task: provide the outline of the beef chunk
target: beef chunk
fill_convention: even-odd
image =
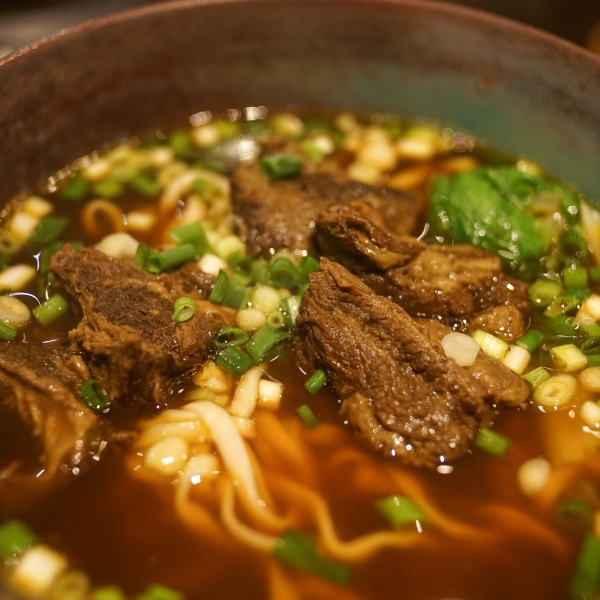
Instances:
[[[484,399],[493,406],[524,407],[530,395],[530,388],[523,380],[500,362],[480,352],[472,366],[465,368],[467,372],[478,381],[484,393]],[[436,320],[424,319],[415,319],[419,325],[426,329],[431,339],[435,342],[440,343],[444,336],[453,330]],[[501,307],[493,310],[499,310],[506,307]],[[514,307],[510,308],[516,311]]]
[[[402,306],[410,315],[425,317],[441,317],[447,322],[469,318],[475,313],[499,306],[512,305],[522,312],[528,311],[527,285],[503,274],[499,258],[470,245],[440,246],[428,246],[406,236],[398,237],[385,232],[352,206],[334,205],[322,212],[317,219],[316,234],[318,246],[324,255],[341,263],[378,294],[386,296]]]
[[[243,167],[234,173],[232,180],[232,199],[233,211],[239,218],[240,236],[247,242],[249,253],[255,256],[269,257],[273,252],[286,249],[298,253],[305,250],[314,253],[313,239],[315,223],[318,213],[329,205],[337,203],[346,204],[360,200],[378,217],[380,226],[394,232],[406,233],[414,227],[418,210],[416,198],[404,193],[384,188],[379,189],[353,181],[320,173],[305,173],[298,177],[271,182],[264,177],[257,162]]]
[[[481,425],[488,422],[489,410],[483,399],[484,393],[478,382],[462,368],[446,358],[442,349],[402,308],[388,299],[377,295],[339,264],[321,259],[321,271],[310,275],[310,286],[303,298],[297,323],[295,338],[299,364],[308,373],[320,368],[325,370],[333,388],[343,401],[342,410],[372,446],[390,456],[398,456],[415,465],[434,466],[439,462],[451,460],[463,454]]]
[[[112,399],[128,393],[129,395],[162,403],[171,386],[181,374],[195,368],[205,357],[214,336],[224,320],[216,308],[211,311],[205,310],[212,305],[206,302],[202,304],[191,319],[182,323],[174,323],[171,318],[174,303],[179,295],[163,285],[157,278],[131,264],[111,258],[91,248],[76,251],[67,245],[53,256],[50,267],[56,278],[55,286],[74,299],[74,310],[80,313],[82,318],[77,326],[68,336],[74,348],[88,354],[90,369]]]
[[[523,335],[526,331],[526,325],[522,313],[513,305],[504,305],[491,308],[475,315],[470,322],[470,326],[472,330],[481,329],[498,337],[509,343],[513,343]]]
[[[51,478],[63,464],[80,468],[83,459],[97,451],[101,428],[98,417],[79,400],[78,389],[90,375],[81,357],[63,348],[52,348],[45,346],[3,344],[0,348],[0,385],[1,401],[15,407],[25,422],[30,425],[35,436],[42,441],[44,452],[44,478]]]

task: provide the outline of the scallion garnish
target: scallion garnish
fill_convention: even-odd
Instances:
[[[89,187],[89,182],[80,175],[75,175],[69,182],[67,186],[61,190],[60,194],[64,199],[74,201],[80,200],[88,193]]]
[[[304,404],[296,409],[296,411],[306,425],[311,429],[315,428],[319,423],[317,418],[311,409],[308,405]]]
[[[577,335],[577,331],[573,325],[573,318],[562,314],[561,314],[550,319],[549,323],[549,327],[551,331],[557,335],[569,337],[574,337]]]
[[[299,271],[299,278],[301,282],[305,283],[309,283],[309,273],[319,271],[320,267],[319,261],[315,257],[308,255],[303,257],[300,263],[298,271]]]
[[[283,563],[308,571],[318,576],[341,585],[346,585],[350,582],[351,572],[350,567],[342,563],[321,557],[317,554],[316,543],[312,537],[297,531],[289,529],[277,541],[272,556]]]
[[[566,288],[577,288],[588,289],[588,273],[586,269],[582,267],[577,267],[563,270],[563,282]]]
[[[247,342],[248,338],[248,334],[243,330],[237,327],[231,326],[222,326],[215,337],[214,342],[215,346],[219,347],[240,346]]]
[[[92,191],[94,194],[103,198],[111,199],[120,196],[124,191],[124,187],[122,183],[116,180],[112,179],[106,179],[95,183],[92,187]]]
[[[122,589],[117,586],[104,586],[93,589],[91,593],[91,598],[94,600],[126,600],[126,596]]]
[[[314,394],[318,392],[327,382],[327,375],[322,369],[318,369],[305,381],[304,386],[309,393]]]
[[[278,256],[271,262],[271,274],[273,282],[273,286],[277,288],[284,288],[291,289],[298,285],[299,281],[299,273],[297,268],[291,260],[282,256]]]
[[[316,164],[320,163],[324,159],[324,154],[318,146],[311,140],[305,140],[301,146],[302,153],[312,162]]]
[[[289,153],[282,153],[280,154],[274,154],[263,156],[260,160],[260,166],[263,173],[269,180],[274,180],[298,175],[302,170],[302,161],[297,155]]]
[[[391,526],[396,528],[419,521],[425,523],[428,519],[425,513],[408,497],[400,495],[394,495],[379,499],[375,503],[375,507]]]
[[[0,322],[0,340],[7,341],[13,341],[16,337],[17,333],[17,329],[1,321]]]
[[[228,276],[225,271],[221,269],[219,272],[209,298],[210,302],[222,302],[224,296],[227,289]]]
[[[216,361],[219,366],[225,370],[233,373],[236,377],[241,375],[255,364],[252,358],[245,352],[238,347],[226,347],[219,351],[216,358]]]
[[[281,310],[272,310],[267,316],[267,325],[274,328],[278,329],[284,326],[286,322],[285,316]]]
[[[506,438],[495,432],[485,428],[481,428],[478,432],[474,440],[474,444],[484,451],[498,458],[502,458],[506,453],[511,444],[511,442]]]
[[[12,520],[4,524],[0,529],[0,558],[6,560],[20,555],[37,541],[36,537],[28,527],[20,521],[16,520]]]
[[[60,237],[68,222],[68,217],[63,217],[50,216],[41,219],[33,230],[28,241],[31,244],[44,244],[54,242]]]
[[[591,338],[597,343],[600,338],[600,325],[597,323],[582,323],[579,327]]]
[[[257,259],[252,262],[250,266],[250,272],[252,277],[255,282],[260,284],[269,285],[272,283],[271,277],[271,273],[268,262],[263,259]]]
[[[600,539],[591,533],[586,535],[583,541],[578,558],[575,572],[571,580],[569,588],[572,597],[583,598],[588,597],[596,591],[600,580]]]
[[[533,304],[541,307],[545,307],[551,304],[555,298],[563,292],[561,282],[555,279],[537,279],[529,288],[528,293],[529,297]]]
[[[156,275],[160,274],[168,269],[193,260],[197,257],[196,248],[191,244],[185,244],[183,245],[157,252],[150,251],[145,260],[144,268],[149,272]]]
[[[195,313],[196,307],[195,301],[189,297],[179,297],[174,304],[174,309],[172,315],[172,321],[179,323],[184,322],[192,318]]]
[[[139,173],[126,182],[128,186],[135,191],[149,198],[155,198],[160,194],[161,188],[157,182],[149,176],[143,173]]]
[[[177,591],[159,584],[153,584],[146,589],[141,595],[137,596],[137,600],[184,600],[184,595]]]
[[[206,235],[206,233],[200,222],[196,221],[176,228],[170,229],[169,234],[172,239],[177,246],[181,246],[185,244],[191,244],[195,247],[197,256],[201,256],[208,252],[213,252]]]
[[[53,294],[48,300],[32,310],[33,314],[40,323],[45,326],[51,323],[60,317],[65,312],[68,310],[68,304],[64,297],[58,294]]]
[[[516,344],[526,349],[529,353],[533,353],[534,351],[538,349],[545,340],[544,334],[537,330],[532,329],[520,338],[517,340]]]
[[[588,355],[588,367],[593,367],[600,366],[600,354],[591,354],[593,355]]]
[[[594,509],[586,502],[577,498],[564,498],[557,503],[554,511],[554,515],[557,521],[563,525],[570,527],[577,527],[584,528],[589,527],[592,522],[594,514]]]
[[[289,328],[294,328],[296,319],[299,313],[299,308],[301,299],[298,295],[294,295],[283,299],[281,303],[282,310],[284,315],[286,324]]]
[[[169,146],[171,147],[178,158],[190,158],[193,154],[193,148],[191,138],[189,132],[186,130],[175,130],[169,135],[168,142]]]
[[[147,260],[149,256],[152,251],[148,245],[142,242],[138,246],[135,256],[135,262],[139,267],[144,268]]]
[[[266,326],[257,331],[246,345],[246,350],[255,362],[258,363],[263,360],[264,357],[270,349],[278,343],[289,338],[289,333],[272,327]]]
[[[534,390],[542,383],[550,378],[550,375],[547,370],[543,367],[539,367],[523,375],[522,378],[526,380],[531,385]]]
[[[100,412],[104,411],[110,407],[110,402],[106,393],[94,378],[88,378],[80,387],[79,392],[85,404],[94,410]]]

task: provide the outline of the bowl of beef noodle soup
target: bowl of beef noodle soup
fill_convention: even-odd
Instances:
[[[291,599],[588,599],[600,596],[600,203],[597,168],[600,160],[600,62],[593,55],[541,32],[475,11],[425,1],[170,2],[97,20],[58,34],[0,61],[0,440],[0,552],[4,596],[67,600]]]

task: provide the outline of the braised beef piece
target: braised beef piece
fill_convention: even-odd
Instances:
[[[333,205],[320,213],[316,223],[316,238],[319,249],[327,257],[345,266],[375,292],[391,299],[413,316],[428,317],[440,317],[447,322],[470,318],[476,313],[495,307],[512,305],[525,315],[528,311],[527,284],[503,274],[500,259],[474,246],[468,245],[442,246],[427,246],[408,236],[395,236],[382,230],[362,212],[351,206]]]
[[[484,393],[484,398],[488,404],[495,406],[524,407],[530,395],[530,388],[523,380],[499,361],[480,352],[472,366],[464,369],[478,381]],[[430,319],[416,319],[417,323],[426,329],[431,339],[438,344],[452,329],[436,320]],[[499,310],[506,307],[500,307],[492,310]],[[515,310],[517,308],[509,307]]]
[[[418,208],[416,198],[408,194],[385,188],[376,188],[336,175],[305,171],[301,176],[270,182],[261,171],[257,162],[242,167],[235,172],[232,179],[232,208],[238,219],[239,234],[247,244],[249,253],[254,256],[270,257],[273,252],[286,249],[297,253],[306,250],[313,254],[315,250],[313,241],[315,221],[320,211],[332,204],[340,203],[345,204],[359,200],[367,206],[376,217],[381,227],[397,233],[406,233],[412,230],[416,221]]]
[[[510,344],[516,342],[521,336],[525,334],[527,327],[523,315],[514,304],[495,306],[473,316],[470,321],[470,326],[472,330],[481,329],[498,337]]]
[[[81,402],[78,391],[80,387],[90,376],[82,357],[63,348],[53,348],[46,346],[3,344],[0,348],[0,401],[14,407],[32,430],[34,435],[41,440],[44,451],[43,463],[44,467],[43,478],[51,478],[63,464],[73,468],[80,468],[87,457],[98,452],[103,424],[96,414]]]
[[[217,308],[206,310],[210,305],[206,301],[191,319],[182,323],[174,323],[171,318],[175,301],[180,295],[164,285],[155,277],[132,264],[111,258],[91,248],[76,251],[68,245],[53,256],[50,268],[56,279],[55,288],[73,298],[73,310],[82,317],[79,323],[69,335],[73,348],[86,354],[91,371],[112,399],[123,395],[158,402],[163,401],[180,375],[197,367],[206,356],[213,338],[224,320]]]
[[[216,279],[213,275],[203,272],[193,261],[185,264],[173,271],[161,274],[158,279],[165,287],[181,296],[187,296],[192,297],[196,300],[208,300]]]
[[[299,364],[308,374],[323,368],[334,390],[343,401],[341,410],[372,446],[390,456],[398,456],[415,465],[433,467],[440,462],[454,459],[464,453],[480,427],[488,423],[490,412],[484,400],[485,392],[476,380],[461,367],[446,358],[441,346],[396,303],[376,294],[342,266],[322,258],[320,272],[311,273],[309,290],[304,294],[296,324],[295,343]]]

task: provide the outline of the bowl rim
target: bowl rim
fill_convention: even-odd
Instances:
[[[453,21],[468,24],[479,24],[498,29],[509,30],[529,40],[530,44],[539,44],[551,49],[558,55],[568,55],[579,60],[590,61],[600,67],[600,57],[583,46],[535,26],[479,8],[461,5],[439,0],[164,0],[159,2],[129,8],[86,20],[81,23],[66,27],[14,51],[0,59],[0,69],[12,62],[21,60],[28,55],[45,51],[45,48],[69,39],[84,35],[89,31],[99,30],[116,22],[124,22],[144,17],[199,8],[203,6],[236,5],[274,5],[291,4],[311,6],[325,5],[334,6],[361,6],[368,10],[384,8],[422,14],[431,12]]]

